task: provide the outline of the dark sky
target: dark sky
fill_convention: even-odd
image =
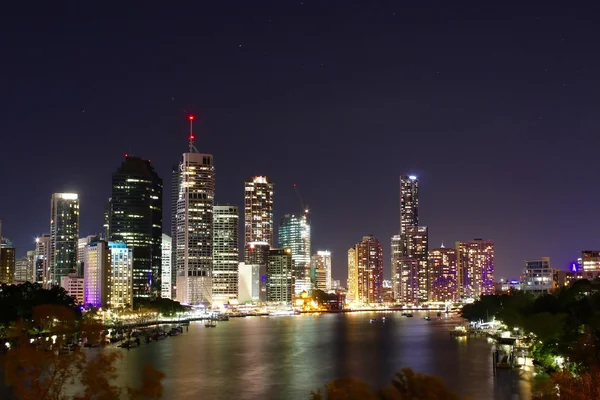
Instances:
[[[34,236],[49,231],[50,193],[73,190],[81,194],[81,236],[101,231],[104,203],[109,196],[111,175],[127,153],[149,158],[165,182],[165,232],[170,220],[170,168],[187,148],[187,112],[197,114],[197,148],[214,154],[217,176],[217,202],[243,205],[243,179],[261,173],[274,179],[276,222],[283,213],[302,211],[292,186],[295,182],[312,211],[313,249],[333,250],[334,278],[346,279],[346,250],[365,234],[374,233],[384,244],[388,278],[390,237],[399,229],[399,174],[414,173],[421,179],[421,223],[430,226],[430,248],[463,239],[484,238],[495,240],[497,277],[517,276],[527,258],[551,255],[554,266],[564,268],[585,248],[600,249],[598,229],[598,155],[600,119],[599,6],[474,2],[470,4],[438,2],[287,0],[267,2],[242,0],[163,3],[155,8],[151,2],[81,2],[29,2],[18,10],[4,4],[0,16],[0,212],[4,235],[12,239],[22,255],[33,246]]]

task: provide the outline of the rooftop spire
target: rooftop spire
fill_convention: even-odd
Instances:
[[[195,118],[195,116],[193,115],[189,115],[188,118],[190,124],[189,137],[189,149],[190,153],[198,153],[198,151],[195,147],[194,142],[195,140],[195,136],[193,132],[193,122]]]

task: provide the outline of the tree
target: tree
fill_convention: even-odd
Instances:
[[[319,390],[311,392],[309,400],[460,400],[460,396],[451,392],[440,378],[434,376],[418,373],[409,368],[405,368],[396,374],[390,386],[380,391],[376,392],[366,383],[359,380],[348,378],[339,379],[326,384],[323,391]]]

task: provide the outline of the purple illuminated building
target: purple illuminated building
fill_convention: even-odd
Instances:
[[[458,296],[457,273],[457,251],[452,248],[441,247],[436,249],[429,250],[428,255],[429,266],[431,273],[431,293],[430,300],[436,302],[453,302],[457,300]]]
[[[458,284],[459,296],[464,299],[469,298],[477,298],[483,294],[494,294],[494,244],[492,240],[475,239],[470,241],[460,241],[456,243]]]

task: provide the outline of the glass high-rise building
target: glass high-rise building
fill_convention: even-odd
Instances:
[[[417,259],[418,265],[418,272],[417,270],[419,291],[418,299],[419,303],[424,303],[429,300],[430,290],[430,272],[428,260],[428,228],[423,226],[415,226],[406,229],[406,235],[407,253],[409,258]]]
[[[368,304],[373,303],[381,303],[383,300],[383,249],[379,241],[371,235],[363,236],[362,241],[356,244],[357,278],[357,301]]]
[[[310,276],[311,248],[311,237],[310,226],[306,214],[287,214],[282,217],[279,228],[279,247],[286,249],[291,249],[295,272],[295,289],[297,294],[303,291],[310,292],[312,288]]]
[[[133,249],[122,241],[109,241],[108,246],[110,253],[110,273],[109,296],[108,302],[111,308],[129,308],[133,307]]]
[[[494,244],[492,240],[475,239],[470,241],[460,241],[456,242],[458,284],[460,297],[464,299],[475,298],[485,294],[494,294]]]
[[[458,298],[457,273],[457,254],[455,249],[442,247],[436,249],[430,250],[428,254],[431,276],[431,301],[438,302],[455,302]]]
[[[251,268],[252,276],[256,279],[253,283],[253,290],[257,290],[257,296],[256,294],[257,301],[264,302],[267,300],[266,290],[267,280],[267,268],[269,260],[269,255],[270,245],[266,242],[248,242],[244,249],[244,254],[245,266],[247,270]]]
[[[355,245],[348,250],[348,274],[347,287],[348,285],[347,297],[348,301],[353,302],[358,302],[358,269],[357,250],[357,246]]]
[[[84,261],[85,265],[84,274],[84,304],[96,307],[106,307],[109,305],[111,276],[110,267],[110,253],[108,244],[105,240],[100,240],[89,244]]]
[[[292,251],[289,249],[271,249],[269,252],[269,259],[267,269],[267,301],[280,303],[291,304],[294,296],[294,279],[293,268]]]
[[[400,261],[403,256],[402,249],[402,244],[401,235],[394,235],[391,240],[391,266],[392,286],[393,296],[396,301],[400,301],[400,294],[401,272],[401,268]]]
[[[147,298],[160,295],[161,287],[161,273],[162,217],[163,181],[155,171],[149,160],[131,156],[127,156],[112,177],[112,194],[110,202],[109,219],[109,240],[114,241],[122,240],[133,249],[133,300]]]
[[[184,153],[179,167],[178,177],[173,177],[173,181],[178,183],[178,189],[174,207],[176,211],[175,231],[173,241],[176,262],[175,267],[177,272],[176,283],[176,299],[183,304],[212,304],[213,241],[213,213],[215,182],[215,172],[212,155],[197,152],[191,140],[189,153]],[[193,135],[189,138],[193,141]]]
[[[2,239],[0,236],[0,283],[11,285],[15,282],[16,262],[16,252],[14,247],[10,241],[6,239]]]
[[[47,288],[49,279],[49,266],[50,258],[51,238],[49,234],[46,234],[42,236],[35,239],[35,259],[34,282],[42,285]]]
[[[77,265],[77,253],[79,234],[79,202],[78,195],[74,193],[53,193],[51,200],[50,233],[49,270],[48,282],[50,286],[56,286],[61,284],[61,277],[76,271]]]
[[[162,245],[161,250],[162,254],[161,285],[161,297],[164,298],[171,299],[173,290],[172,275],[172,241],[171,237],[163,233],[162,236]]]
[[[273,201],[274,185],[267,176],[256,176],[249,179],[245,182],[245,198],[244,217],[245,235],[244,246],[250,242],[266,242],[273,248]]]
[[[311,268],[313,276],[313,284],[314,288],[324,291],[328,291],[332,289],[331,257],[331,252],[324,250],[326,251],[317,251],[317,253],[312,256],[311,264],[312,264]]]
[[[402,237],[403,256],[411,256],[408,253],[408,245],[407,230],[419,225],[419,197],[418,193],[419,185],[417,177],[413,175],[404,175],[400,177],[400,234]]]
[[[214,225],[213,242],[213,273],[212,277],[213,303],[218,303],[225,304],[236,299],[238,295],[239,238],[239,215],[238,208],[234,206],[214,206],[213,211],[213,221]]]

